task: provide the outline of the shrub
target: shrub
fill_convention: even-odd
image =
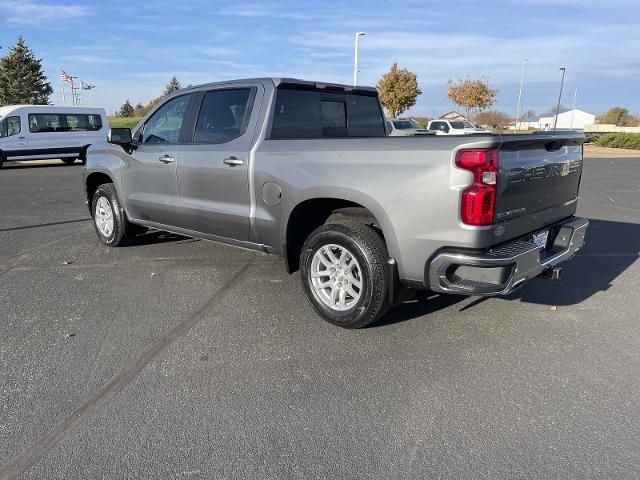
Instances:
[[[112,128],[134,128],[140,119],[142,117],[109,117],[109,126]]]
[[[600,136],[593,141],[594,144],[605,147],[617,148],[632,149],[640,150],[640,134],[636,133],[607,133]]]

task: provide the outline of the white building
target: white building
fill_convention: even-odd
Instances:
[[[453,121],[461,121],[468,120],[465,116],[456,111],[451,111],[446,113],[439,117],[441,119]]]
[[[574,109],[559,113],[556,127],[559,129],[584,129],[585,125],[591,125],[595,123],[596,115],[578,109]],[[555,113],[550,113],[539,116],[524,118],[519,121],[518,128],[523,130],[530,129],[536,129],[540,130],[551,129],[554,127],[555,117]]]

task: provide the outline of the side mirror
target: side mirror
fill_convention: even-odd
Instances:
[[[131,146],[132,142],[132,136],[130,128],[111,128],[107,135],[107,141],[110,143],[123,146]]]

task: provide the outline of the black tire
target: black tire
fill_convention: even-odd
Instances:
[[[75,163],[76,159],[77,158],[62,158],[64,159],[60,159],[67,165],[73,165]]]
[[[3,164],[5,160],[5,157],[3,153],[1,151],[0,154],[0,169],[4,168],[3,167]]]
[[[99,186],[93,195],[91,213],[93,219],[94,227],[100,241],[106,245],[112,247],[117,247],[126,245],[130,238],[130,224],[128,221],[119,201],[115,187],[112,183],[106,183]],[[97,219],[96,210],[97,203],[100,198],[105,198],[112,213],[113,217],[113,227],[111,233],[107,236],[99,228]]]
[[[301,281],[307,297],[314,308],[324,319],[333,324],[345,328],[361,328],[371,324],[380,319],[389,310],[388,293],[389,280],[386,267],[388,251],[382,238],[374,229],[367,225],[358,223],[350,224],[326,224],[316,229],[307,239],[303,247],[300,261],[301,269]],[[347,310],[336,310],[325,304],[316,293],[311,275],[314,255],[322,248],[331,244],[336,245],[346,249],[354,256],[360,267],[360,278],[362,286],[358,300]]]

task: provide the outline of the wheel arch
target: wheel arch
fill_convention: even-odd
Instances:
[[[91,205],[95,192],[100,185],[107,183],[115,183],[111,175],[101,171],[93,171],[86,177],[85,184],[85,189],[87,204],[91,213]]]
[[[304,242],[311,232],[320,226],[327,223],[342,223],[355,222],[368,224],[379,230],[386,244],[391,256],[395,254],[397,246],[394,230],[387,216],[377,202],[349,195],[342,194],[327,196],[310,196],[294,205],[283,223],[285,227],[282,237],[284,241],[283,252],[286,262],[287,271],[291,273],[297,271],[299,267],[299,259]]]

